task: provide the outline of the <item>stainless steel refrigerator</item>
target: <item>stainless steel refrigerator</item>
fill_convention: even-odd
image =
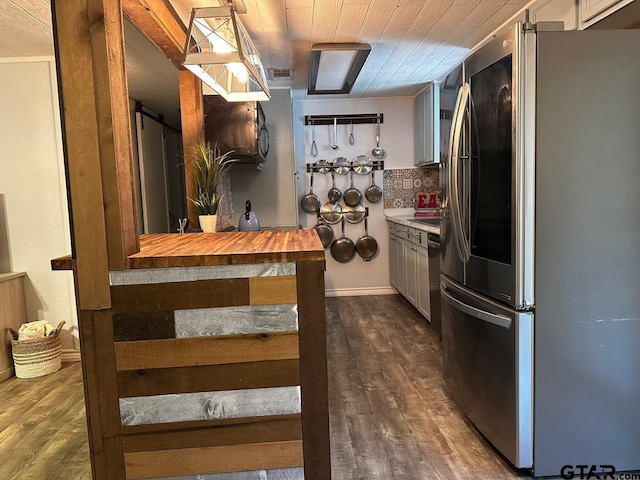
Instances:
[[[455,400],[485,437],[516,467],[531,468],[536,476],[558,475],[564,465],[614,465],[617,471],[640,469],[640,154],[640,63],[636,53],[640,43],[640,31],[559,31],[554,23],[532,25],[518,23],[494,38],[465,59],[448,137],[441,142],[449,145],[441,164],[443,207],[441,226],[441,277],[443,345],[445,381]]]

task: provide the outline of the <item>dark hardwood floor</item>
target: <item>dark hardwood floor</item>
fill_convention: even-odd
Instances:
[[[470,424],[447,393],[442,380],[441,343],[422,316],[399,295],[329,298],[327,302],[330,414],[332,445],[332,467],[334,480],[378,480],[465,479],[494,480],[527,477],[527,472],[513,470]],[[78,480],[91,478],[84,410],[80,363],[66,365],[56,374],[33,380],[10,379],[0,385],[0,479]]]
[[[445,388],[442,376],[441,341],[423,317],[400,295],[388,296],[331,298],[327,300],[330,414],[332,447],[332,467],[335,479],[381,480],[462,479],[509,479],[529,476],[526,472],[514,470],[502,459],[459,410]]]

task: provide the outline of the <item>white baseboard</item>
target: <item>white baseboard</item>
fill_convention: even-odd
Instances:
[[[74,362],[78,362],[82,359],[81,358],[80,350],[72,349],[64,349],[62,350],[61,361],[64,363]]]
[[[358,296],[387,295],[394,294],[398,293],[396,289],[392,287],[375,287],[371,288],[367,287],[360,288],[336,289],[328,289],[324,292],[326,297]]]

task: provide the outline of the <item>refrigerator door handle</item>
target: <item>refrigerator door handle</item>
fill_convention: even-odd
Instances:
[[[460,146],[462,129],[464,122],[464,116],[470,93],[470,86],[466,82],[461,88],[458,94],[455,111],[453,117],[453,125],[450,142],[451,147],[450,156],[449,181],[451,212],[451,222],[457,250],[460,257],[463,262],[468,262],[469,258],[464,237],[464,229],[462,222],[460,200],[459,174],[460,156]]]
[[[467,314],[486,322],[491,323],[500,327],[507,329],[511,328],[512,320],[508,317],[503,315],[491,313],[468,305],[452,296],[447,291],[447,286],[441,283],[441,294],[446,301],[459,310]]]

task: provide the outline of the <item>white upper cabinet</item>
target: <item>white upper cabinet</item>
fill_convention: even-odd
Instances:
[[[565,30],[577,30],[577,0],[542,0],[529,7],[530,15],[530,19],[532,23],[543,21],[563,21]],[[591,0],[592,2],[599,0]]]
[[[419,166],[439,162],[439,136],[440,132],[439,119],[440,115],[439,89],[438,85],[432,83],[414,98],[414,165]]]
[[[586,22],[590,20],[597,15],[616,4],[620,2],[620,0],[580,0],[579,2],[580,22],[582,23]]]

